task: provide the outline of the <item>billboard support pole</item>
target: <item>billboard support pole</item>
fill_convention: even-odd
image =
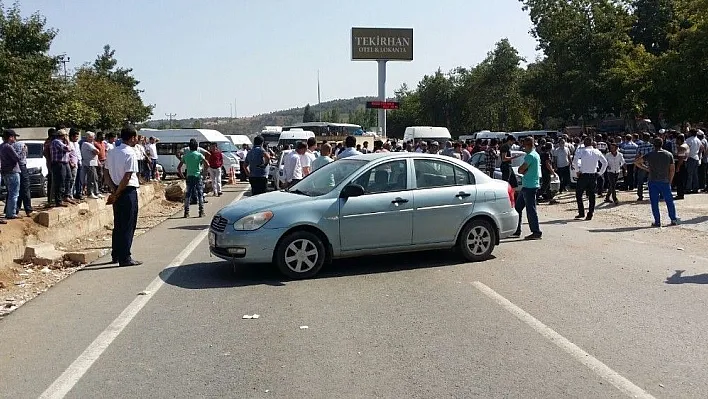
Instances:
[[[377,60],[378,68],[378,99],[381,101],[386,101],[386,60]],[[381,135],[385,138],[387,137],[386,130],[386,109],[378,109],[378,124],[381,130]]]

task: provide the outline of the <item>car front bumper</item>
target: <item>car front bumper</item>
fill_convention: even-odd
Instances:
[[[210,253],[215,256],[225,260],[232,261],[238,263],[271,263],[273,258],[274,251],[278,241],[286,231],[285,229],[267,229],[263,228],[253,231],[236,231],[229,225],[225,232],[217,232],[211,229],[208,234]]]

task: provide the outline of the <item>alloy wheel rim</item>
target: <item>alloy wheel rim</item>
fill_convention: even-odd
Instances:
[[[482,226],[475,226],[470,232],[467,238],[467,246],[470,252],[475,255],[482,255],[488,250],[491,245],[491,235],[488,229]]]
[[[320,255],[318,249],[312,241],[305,239],[297,239],[287,246],[284,257],[285,263],[289,269],[297,273],[304,273],[309,271],[315,267]]]

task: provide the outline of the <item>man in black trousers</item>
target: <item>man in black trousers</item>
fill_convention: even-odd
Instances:
[[[108,152],[104,168],[104,176],[112,191],[107,200],[107,204],[113,205],[114,223],[112,238],[112,263],[117,263],[121,266],[137,266],[143,263],[133,259],[131,255],[131,249],[138,218],[138,195],[137,190],[139,186],[138,173],[138,159],[133,147],[138,143],[138,134],[134,127],[130,126],[121,129],[121,145]]]
[[[577,149],[573,163],[574,168],[577,172],[576,198],[578,209],[578,214],[574,219],[579,219],[592,220],[594,212],[596,199],[596,187],[598,174],[603,176],[607,167],[607,161],[603,154],[593,146],[592,138],[588,137],[584,139],[584,147]],[[583,194],[587,194],[589,201],[589,208],[586,216],[583,200]],[[600,168],[598,173],[598,164]]]

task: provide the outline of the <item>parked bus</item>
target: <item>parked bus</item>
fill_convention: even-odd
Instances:
[[[284,132],[289,130],[300,129],[307,131],[312,131],[317,136],[338,136],[359,135],[363,135],[364,131],[360,125],[344,123],[318,122],[307,122],[284,127],[283,128]]]

